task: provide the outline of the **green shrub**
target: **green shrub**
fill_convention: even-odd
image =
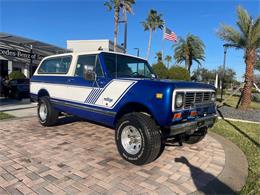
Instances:
[[[260,94],[258,93],[253,93],[252,95],[252,99],[255,103],[256,102],[260,103]]]
[[[259,92],[255,89],[257,88],[252,88],[252,93],[257,93]]]
[[[154,72],[158,77],[158,78],[163,79],[167,79],[167,74],[168,76],[167,71],[168,71],[166,67],[162,62],[157,62],[159,63],[153,64],[152,68]]]
[[[168,71],[168,77],[169,79],[178,80],[190,81],[191,80],[188,70],[182,67],[176,66],[171,67]]]
[[[26,77],[22,72],[18,71],[14,71],[9,74],[9,78],[10,80],[17,79],[25,79]]]

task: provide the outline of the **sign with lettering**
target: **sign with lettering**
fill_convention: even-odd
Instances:
[[[22,58],[26,59],[39,60],[39,61],[43,59],[41,58],[45,57],[37,54],[31,53],[33,54],[31,54],[27,52],[16,50],[12,50],[8,49],[0,48],[0,55],[12,57]]]

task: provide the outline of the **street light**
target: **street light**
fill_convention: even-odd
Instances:
[[[132,48],[136,50],[137,50],[137,55],[139,58],[139,48]]]
[[[223,99],[224,81],[225,74],[226,60],[227,48],[232,47],[239,47],[235,44],[231,44],[225,43],[224,45],[223,43],[224,51],[224,57],[223,68],[222,72],[223,70],[222,77],[221,92],[221,103]]]

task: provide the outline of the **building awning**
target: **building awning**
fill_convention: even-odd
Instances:
[[[36,63],[37,63],[44,57],[55,54],[64,53],[70,52],[70,50],[63,48],[39,41],[19,36],[13,35],[8,33],[0,32],[0,56],[9,60],[24,62],[29,62],[31,57],[33,58],[35,64]],[[32,54],[34,55],[31,55],[31,47],[32,49]]]

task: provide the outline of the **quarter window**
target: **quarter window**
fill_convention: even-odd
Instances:
[[[76,65],[75,76],[86,78],[84,76],[84,69],[87,65],[87,67],[92,69],[97,73],[95,74],[99,77],[103,76],[103,74],[100,62],[99,63],[99,59],[97,55],[82,55],[78,57],[77,66]]]
[[[51,58],[44,60],[40,67],[38,71],[39,74],[66,74],[68,72],[71,62],[72,57],[70,56],[64,56],[60,57]]]

